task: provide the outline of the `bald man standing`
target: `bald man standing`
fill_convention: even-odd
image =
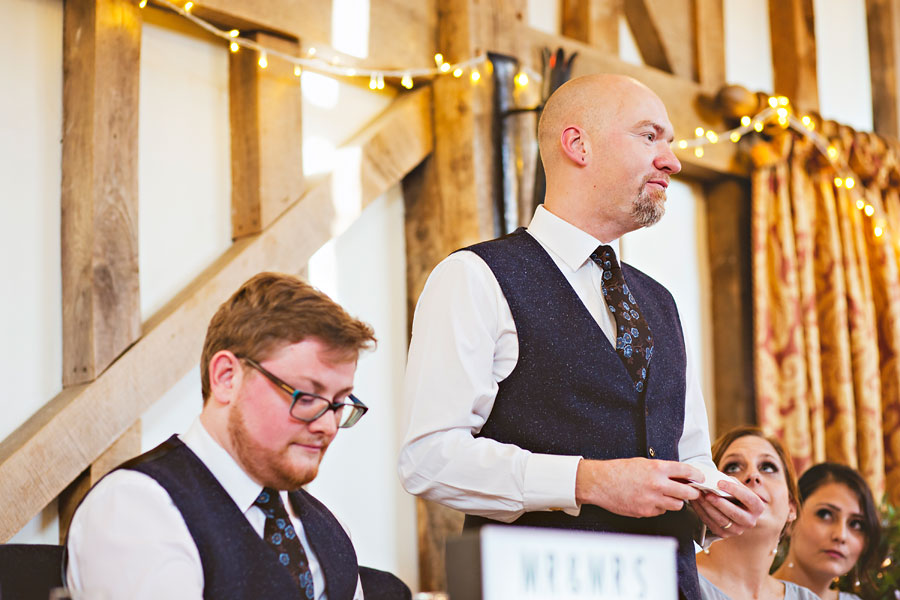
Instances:
[[[620,75],[596,75],[575,79],[560,87],[546,103],[539,125],[539,146],[546,173],[546,196],[527,229],[456,252],[440,263],[429,277],[415,312],[406,381],[406,396],[413,409],[399,465],[402,483],[412,493],[467,513],[467,528],[491,522],[672,536],[678,538],[679,595],[690,600],[700,600],[689,520],[683,513],[688,500],[713,533],[726,538],[753,526],[763,507],[758,497],[742,485],[723,481],[718,486],[739,500],[744,508],[686,483],[705,479],[698,466],[713,470],[705,408],[696,374],[689,363],[677,309],[670,293],[660,283],[617,259],[618,240],[624,233],[656,223],[664,215],[667,185],[681,167],[670,147],[674,132],[662,101],[643,84]]]

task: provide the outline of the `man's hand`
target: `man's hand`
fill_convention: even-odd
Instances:
[[[704,481],[704,475],[693,466],[683,463],[642,458],[609,460],[581,460],[577,468],[575,492],[576,501],[582,504],[593,504],[617,514],[630,517],[650,517],[682,509],[684,501],[697,500],[701,493],[683,480]]]
[[[737,482],[723,480],[719,482],[718,488],[732,495],[732,499],[725,498],[710,492],[705,492],[698,498],[692,501],[692,506],[698,516],[707,526],[711,532],[720,537],[725,538],[739,535],[748,529],[754,527],[764,508],[763,502],[752,490]]]

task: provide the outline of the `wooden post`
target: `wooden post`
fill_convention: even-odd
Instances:
[[[619,19],[622,14],[622,0],[562,0],[561,6],[562,16],[562,35],[576,39],[592,46],[602,51],[617,55],[619,51]]]
[[[873,125],[876,133],[895,138],[900,137],[900,91],[898,91],[898,70],[900,70],[900,0],[866,0],[870,71],[873,108]]]
[[[64,2],[64,62],[61,218],[63,333],[63,386],[90,381],[102,372],[116,357],[139,337],[141,330],[138,268],[137,214],[138,190],[138,119],[141,18],[137,0],[88,0]]]
[[[756,423],[752,355],[752,311],[750,221],[750,193],[748,181],[729,178],[706,184],[709,259],[713,292],[712,301],[715,408],[715,432],[721,433],[739,425]]]
[[[266,227],[302,196],[304,189],[302,162],[302,130],[300,78],[294,74],[294,65],[273,56],[266,57],[266,69],[259,66],[260,54],[252,50],[243,49],[230,55],[230,96],[232,203],[232,232],[235,239],[258,233]],[[246,35],[265,46],[294,55],[299,53],[299,43],[263,33],[251,33]]]
[[[769,10],[775,94],[786,95],[795,106],[799,106],[808,111],[815,111],[819,108],[817,82],[816,51],[813,0],[769,0]]]
[[[404,181],[406,210],[407,276],[409,306],[414,307],[427,275],[438,261],[457,248],[494,237],[496,229],[493,202],[495,171],[491,132],[493,111],[490,65],[482,65],[479,82],[473,82],[467,74],[459,78],[448,76],[438,77],[434,83],[434,125],[435,145],[432,157]],[[461,61],[491,51],[517,56],[525,64],[529,60],[528,45],[524,38],[525,0],[448,0],[439,3],[438,44],[447,62]],[[461,530],[462,514],[419,499],[417,503],[420,558],[420,585],[423,590],[446,590],[444,567],[444,538]]]
[[[723,0],[694,0],[695,59],[697,67],[697,79],[703,88],[712,91],[718,91],[720,87],[726,83],[726,71],[724,29],[724,15]]]
[[[59,536],[60,544],[65,544],[69,527],[75,511],[83,498],[90,489],[94,485],[106,474],[124,462],[139,455],[141,451],[141,421],[138,420],[121,436],[95,461],[60,494],[58,500],[59,526]]]
[[[636,43],[643,59],[646,64],[688,80],[696,81],[696,67],[693,44],[694,34],[693,0],[629,0],[624,3],[625,14]]]

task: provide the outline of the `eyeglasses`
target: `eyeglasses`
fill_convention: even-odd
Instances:
[[[339,428],[349,428],[356,424],[369,408],[351,393],[344,402],[333,402],[329,399],[322,396],[297,390],[264,368],[257,362],[247,357],[237,356],[263,375],[282,390],[292,397],[292,401],[289,411],[292,417],[303,422],[310,423],[317,420],[330,410],[334,411]]]

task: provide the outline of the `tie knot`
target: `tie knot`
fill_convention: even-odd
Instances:
[[[591,255],[591,259],[603,269],[607,271],[619,268],[619,265],[613,250],[609,245],[599,245]]]
[[[254,502],[255,505],[265,509],[281,505],[280,493],[272,488],[265,487]]]

